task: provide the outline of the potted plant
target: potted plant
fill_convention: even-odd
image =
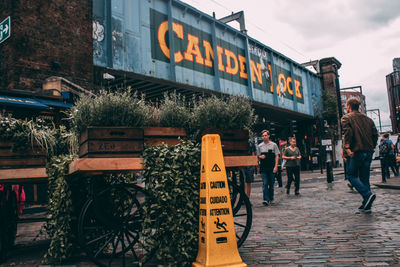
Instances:
[[[193,111],[192,119],[193,123],[192,128],[192,133],[200,137],[206,134],[220,134],[224,155],[248,155],[248,147],[249,131],[256,120],[256,116],[248,98],[237,96],[220,97],[212,96],[211,97],[195,101]]]
[[[53,154],[57,143],[54,134],[54,128],[47,126],[40,120],[35,121],[31,120],[20,120],[13,118],[0,116],[0,168],[11,168],[34,167],[43,167],[46,163],[47,156]]]

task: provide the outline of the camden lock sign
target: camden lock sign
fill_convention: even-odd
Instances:
[[[11,19],[9,15],[7,18],[3,20],[0,24],[0,43],[4,42],[6,39],[10,37],[11,33]]]
[[[275,90],[278,95],[282,90],[285,98],[293,100],[295,94],[298,103],[304,103],[302,79],[299,75],[293,74],[288,70],[275,64],[273,66],[268,62],[254,54],[254,46],[250,50],[250,65],[245,55],[245,50],[232,43],[216,38],[216,51],[213,50],[212,38],[211,34],[195,28],[193,26],[174,19],[172,26],[174,47],[175,47],[174,57],[176,65],[189,69],[211,75],[214,75],[214,58],[218,57],[218,72],[220,78],[244,85],[248,85],[248,73],[250,71],[254,88],[268,93],[273,94]],[[152,58],[158,60],[165,62],[169,62],[170,58],[170,54],[168,30],[168,16],[150,8]],[[265,76],[262,68],[266,68]]]

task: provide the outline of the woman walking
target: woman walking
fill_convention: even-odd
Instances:
[[[290,190],[291,184],[293,180],[293,175],[294,177],[295,189],[295,195],[299,195],[301,193],[299,192],[300,186],[300,163],[301,155],[299,150],[296,146],[296,138],[294,137],[290,137],[289,140],[290,146],[285,149],[282,156],[283,159],[286,160],[286,167],[288,179],[286,187],[287,191],[286,191],[288,195],[290,194]]]

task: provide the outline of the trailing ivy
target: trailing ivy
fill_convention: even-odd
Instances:
[[[68,171],[68,165],[73,160],[73,156],[68,155],[66,156],[53,157],[46,166],[48,177],[48,195],[49,199],[48,208],[48,218],[46,226],[46,230],[50,238],[50,245],[47,252],[44,257],[44,263],[60,263],[69,258],[72,252],[73,247],[72,238],[72,228],[74,209],[72,199],[72,191],[66,179],[66,175]]]
[[[158,261],[166,266],[189,266],[194,261],[197,254],[198,240],[198,220],[199,198],[200,160],[200,145],[190,141],[186,141],[174,146],[169,146],[165,145],[148,147],[143,151],[144,165],[146,169],[144,176],[146,187],[152,197],[145,204],[144,210],[148,219],[144,221],[144,225],[146,242],[157,249],[155,255]]]

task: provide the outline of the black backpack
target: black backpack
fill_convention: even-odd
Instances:
[[[379,155],[380,157],[384,157],[388,155],[390,150],[389,144],[387,140],[384,140],[380,143],[379,148]]]

